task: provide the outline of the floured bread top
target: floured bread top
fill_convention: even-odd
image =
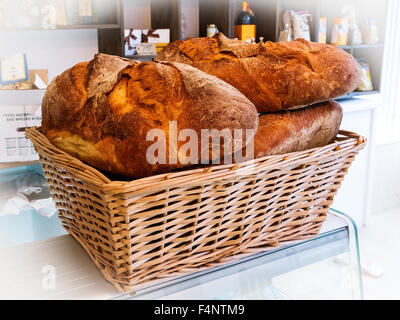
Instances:
[[[258,125],[258,114],[253,104],[235,88],[215,77],[187,65],[170,62],[138,62],[98,53],[90,63],[80,63],[67,70],[52,81],[47,90],[42,103],[42,130],[53,143],[63,150],[100,169],[133,177],[141,177],[190,165],[179,162],[175,164],[149,164],[146,158],[146,152],[153,141],[147,141],[149,130],[160,129],[169,140],[170,121],[176,121],[178,131],[185,129],[193,129],[200,137],[201,129],[251,129],[256,130]],[[178,148],[186,141],[178,141]],[[242,147],[247,143],[244,136]],[[232,144],[240,146],[236,141]]]
[[[185,41],[179,40],[168,44],[158,55],[154,60],[159,61],[174,61],[191,65],[207,73],[214,75],[235,87],[253,102],[259,112],[270,112],[297,108],[329,100],[352,91],[358,86],[360,79],[360,68],[352,56],[343,50],[333,46],[311,42],[301,39],[295,41],[280,43],[268,42],[264,44],[253,44],[227,38],[222,33],[218,33],[211,38],[192,38]]]

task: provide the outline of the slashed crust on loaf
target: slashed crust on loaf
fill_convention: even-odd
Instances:
[[[211,38],[194,38],[176,41],[169,44],[161,51],[155,59],[157,61],[174,61],[188,64],[225,81],[235,87],[253,102],[259,112],[271,112],[289,109],[294,109],[324,101],[340,96],[352,91],[357,87],[360,80],[360,71],[359,66],[352,56],[343,50],[333,46],[311,42],[302,39],[294,41],[281,43],[266,42],[265,44],[253,44],[227,38],[222,33],[218,33]]]
[[[169,121],[173,120],[177,121],[178,130],[189,128],[195,130],[200,138],[200,129],[258,129],[258,114],[253,104],[236,89],[215,77],[187,65],[176,63],[137,62],[98,53],[91,62],[78,64],[64,72],[53,80],[47,90],[42,103],[42,130],[52,143],[66,152],[99,169],[136,178],[164,172],[190,165],[181,163],[168,165],[149,164],[146,158],[147,148],[155,142],[145,140],[149,130],[156,128],[163,130],[168,141]],[[179,140],[178,148],[187,142]],[[245,146],[246,140],[244,136],[242,142]]]

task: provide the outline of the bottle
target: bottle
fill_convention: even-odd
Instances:
[[[331,37],[331,44],[338,46],[342,45],[343,46],[347,45],[348,33],[348,19],[346,18],[335,18],[333,21]]]
[[[367,44],[375,44],[379,42],[379,38],[377,25],[374,19],[369,19],[361,26],[362,38],[362,43]]]
[[[218,29],[215,24],[208,24],[207,27],[207,37],[212,37],[216,34],[214,33],[218,33]]]
[[[279,36],[278,42],[284,42],[289,41],[289,24],[285,24],[284,29],[283,31],[280,31]]]
[[[250,8],[247,1],[242,1],[242,8],[235,22],[234,31],[234,36],[243,41],[251,42],[253,38],[256,39],[256,28],[254,14]]]
[[[264,37],[260,36],[259,39],[259,43],[264,44]]]
[[[326,44],[327,28],[327,17],[323,16],[322,15],[319,19],[319,27],[318,42],[321,43]]]
[[[248,3],[247,1],[243,1],[242,4],[242,9],[238,16],[236,21],[236,25],[254,25],[254,15],[250,8]]]
[[[345,18],[347,18],[349,22],[348,31],[348,40],[347,42],[352,45],[358,45],[362,43],[362,35],[357,23],[356,16],[356,9],[354,5],[345,5],[342,9],[342,13],[343,13]]]

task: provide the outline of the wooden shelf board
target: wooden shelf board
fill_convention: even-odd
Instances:
[[[67,25],[65,26],[59,25],[54,29],[33,28],[9,28],[11,29],[4,28],[0,28],[0,31],[46,31],[51,30],[49,31],[60,30],[64,30],[95,29],[120,29],[122,25],[118,24],[89,24],[85,25]]]
[[[10,106],[17,105],[21,106],[26,105],[40,105],[46,90],[0,90],[0,106]]]
[[[340,100],[349,99],[353,97],[364,95],[376,94],[380,93],[380,90],[373,90],[369,91],[354,91],[346,95],[335,98],[335,100]]]
[[[0,95],[3,92],[9,92],[7,93],[14,92],[12,93],[19,92],[43,92],[47,90],[48,89],[0,89]]]
[[[371,48],[382,48],[383,46],[383,44],[362,44],[358,45],[354,45],[336,46],[343,49],[361,49],[366,48],[364,49]]]
[[[4,163],[0,163],[0,170],[12,168],[18,167],[32,165],[41,163],[38,160],[37,161],[21,162],[14,162]]]
[[[351,93],[354,96],[368,95],[372,94],[376,94],[380,93],[380,90],[372,90],[370,91],[355,91]]]
[[[156,55],[128,55],[124,57],[130,59],[132,60],[145,61],[150,61],[156,57]]]
[[[87,25],[73,25],[61,26],[57,26],[56,30],[57,29],[63,30],[68,29],[89,29],[87,28],[96,29],[118,29],[122,26],[118,24],[95,24],[91,25],[89,24]]]

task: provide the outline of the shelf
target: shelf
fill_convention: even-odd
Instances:
[[[69,234],[33,243],[25,244],[17,247],[1,249],[0,253],[4,260],[4,266],[8,273],[3,272],[1,276],[10,284],[0,286],[0,297],[16,298],[45,299],[49,297],[55,299],[133,299],[134,294],[118,292],[100,273],[83,248]],[[242,278],[248,282],[262,271],[264,279],[300,268],[305,268],[323,260],[331,258],[343,252],[347,252],[351,249],[349,240],[352,235],[350,228],[344,219],[330,212],[319,235],[315,239],[297,242],[279,247],[272,250],[257,254],[217,267],[196,272],[152,285],[145,285],[135,296],[143,298],[151,298],[160,297],[201,284],[211,283],[212,280],[235,285],[233,282],[224,282],[224,277],[235,275],[239,276],[239,272],[246,272]],[[44,290],[40,286],[43,275],[36,271],[49,262],[58,270],[65,270],[64,274],[60,273],[60,280],[62,284],[54,290]],[[228,289],[220,285],[216,291],[203,291],[210,298],[214,298],[221,290],[225,295]],[[28,264],[24,264],[23,261],[32,261]],[[24,281],[19,281],[24,274]],[[193,298],[190,294],[187,298]]]
[[[14,93],[19,92],[33,92],[31,93],[36,92],[42,92],[42,93],[46,91],[48,89],[1,89],[0,87],[0,92],[6,92],[10,93],[10,92]]]
[[[362,44],[358,45],[342,45],[336,46],[343,49],[361,49],[366,48],[364,49],[371,48],[383,48],[383,44]]]
[[[365,95],[376,94],[380,93],[380,90],[372,90],[370,91],[355,91],[350,94],[353,96],[360,96]]]
[[[36,90],[0,90],[0,107],[6,105],[4,106],[27,105],[40,105],[42,101],[44,95],[46,91],[45,89],[38,89]]]
[[[38,28],[9,28],[11,29],[5,28],[0,28],[0,31],[4,32],[5,31],[44,31],[65,30],[69,30],[90,29],[119,29],[122,27],[118,24],[88,24],[86,25],[69,25],[63,26],[61,25],[57,26],[53,29],[47,29],[36,27]]]
[[[136,60],[144,62],[145,61],[150,61],[156,57],[156,55],[128,55],[124,57],[132,60]]]
[[[95,24],[91,25],[87,24],[89,25],[74,25],[62,26],[58,26],[55,28],[61,30],[78,29],[119,29],[121,26],[118,24]]]
[[[372,90],[370,91],[354,91],[345,95],[336,98],[333,100],[340,100],[349,99],[358,96],[368,95],[375,94],[379,94],[380,92],[380,90]]]
[[[37,160],[38,161],[20,162],[14,162],[4,163],[0,163],[0,170],[8,169],[13,168],[21,167],[23,166],[27,166],[39,164],[39,161]]]
[[[345,220],[334,215],[330,212],[328,216],[329,222],[325,223],[326,229],[321,231],[318,236],[308,241],[300,241],[274,249],[252,255],[230,263],[185,275],[169,280],[154,284],[147,285],[133,293],[125,293],[115,298],[119,300],[130,299],[161,299],[184,290],[193,294],[197,292],[190,288],[202,286],[204,289],[209,282],[213,281],[214,285],[218,282],[220,290],[213,292],[205,290],[200,291],[201,299],[215,299],[220,297],[218,291],[233,291],[232,287],[237,289],[236,285],[229,286],[227,281],[231,280],[230,276],[235,275],[242,281],[249,279],[253,279],[258,276],[265,275],[270,279],[308,266],[333,257],[343,253],[348,252],[349,240],[349,226],[345,224]]]
[[[295,0],[276,0],[274,1],[265,0],[261,2],[272,11],[274,8],[273,1],[275,3],[275,39],[278,39],[279,32],[282,27],[282,13],[286,10],[292,9],[298,11],[307,9],[312,15],[312,21],[310,21],[310,35],[312,40],[316,41],[318,38],[320,26],[319,27],[320,17],[326,17],[327,21],[326,28],[326,38],[327,44],[331,45],[332,31],[334,19],[343,16],[342,8],[346,5],[355,5],[356,17],[360,27],[368,19],[375,19],[379,34],[379,42],[374,44],[351,44],[351,37],[346,45],[336,46],[344,50],[356,59],[363,59],[370,65],[370,69],[373,87],[378,90],[381,88],[381,84],[383,60],[383,52],[386,35],[386,24],[387,11],[389,7],[389,0],[380,1],[378,7],[375,1],[371,0],[362,1],[350,0],[325,1],[321,0],[305,0],[301,1]],[[347,99],[356,96],[366,94],[377,93],[376,92],[356,93],[341,97],[338,99]],[[257,9],[255,13],[257,17]]]

